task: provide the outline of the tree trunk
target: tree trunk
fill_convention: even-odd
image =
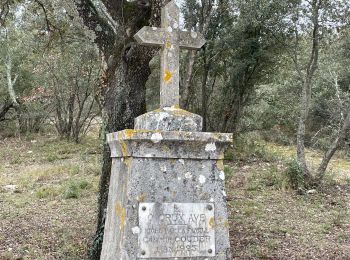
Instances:
[[[8,111],[13,107],[13,103],[7,99],[3,102],[5,103],[0,107],[0,122],[5,120],[6,119],[5,117]]]
[[[305,81],[302,88],[302,92],[300,104],[300,114],[297,133],[297,159],[302,171],[305,178],[306,178],[307,182],[311,181],[312,178],[309,170],[307,164],[305,154],[305,127],[309,112],[310,101],[311,97],[311,85],[306,82]]]
[[[312,36],[312,46],[308,63],[307,62],[305,77],[303,80],[301,77],[302,89],[300,104],[300,114],[297,133],[297,161],[300,166],[303,173],[304,179],[304,184],[307,186],[313,186],[315,182],[314,178],[309,169],[307,165],[305,153],[305,128],[307,119],[309,114],[309,110],[311,101],[312,88],[312,81],[316,70],[318,65],[319,47],[319,42],[320,38],[319,31],[319,12],[322,0],[312,0],[312,21],[313,25]],[[297,59],[297,55],[295,55],[294,62],[296,66],[297,71],[300,71],[301,69],[298,65]],[[298,43],[298,33],[296,28],[296,40]],[[297,50],[294,51],[297,53]]]
[[[71,90],[70,96],[68,100],[67,107],[67,121],[65,124],[65,131],[64,135],[67,140],[71,140],[69,139],[71,138],[73,133],[72,132],[73,125],[74,113],[75,102],[76,96],[75,91]]]
[[[146,105],[145,98],[146,90],[145,85],[151,72],[149,66],[149,62],[153,55],[154,51],[144,47],[139,46],[135,46],[128,50],[129,58],[125,59],[125,55],[119,61],[116,67],[113,77],[109,79],[109,86],[104,94],[104,105],[105,123],[104,136],[108,133],[118,131],[129,128],[133,129],[134,123],[134,118],[146,112]],[[99,259],[100,252],[102,247],[103,231],[105,212],[107,206],[111,165],[110,151],[107,143],[105,142],[103,152],[103,163],[100,182],[99,192],[97,234],[95,240],[94,246],[91,251],[91,259]]]
[[[145,94],[146,90],[145,85],[150,73],[149,63],[155,52],[153,49],[136,45],[132,37],[140,29],[145,25],[158,26],[160,22],[160,11],[162,4],[170,1],[166,0],[147,0],[130,2],[118,0],[102,0],[105,7],[105,11],[101,12],[96,9],[92,0],[73,0],[79,14],[82,18],[86,26],[95,32],[96,36],[95,40],[104,58],[105,64],[105,69],[103,79],[103,88],[102,86],[104,127],[103,133],[104,139],[106,133],[118,131],[128,128],[133,128],[134,118],[146,112]],[[101,175],[98,208],[98,219],[96,235],[91,249],[89,255],[91,259],[99,259],[102,246],[105,210],[107,205],[111,164],[110,151],[108,145],[105,141],[103,153],[103,165]]]
[[[348,112],[341,129],[329,148],[324,155],[324,156],[317,170],[316,175],[316,183],[319,185],[323,178],[328,165],[331,159],[339,147],[344,144],[347,134],[350,128],[350,111],[348,108]]]
[[[241,104],[242,98],[239,93],[235,92],[232,102],[232,104],[224,113],[222,121],[221,132],[229,132],[233,133],[234,136],[237,136],[238,132],[239,121],[241,117],[242,104],[241,106]],[[232,124],[228,123],[232,122]]]
[[[182,87],[181,100],[182,108],[186,110],[189,110],[189,106],[191,102],[194,90],[194,87],[192,83],[193,73],[193,69],[195,61],[195,53],[197,53],[193,50],[190,50],[188,54],[188,61],[186,70],[184,84],[183,82]]]
[[[209,75],[210,66],[211,65],[207,64],[206,54],[206,50],[204,45],[203,50],[203,54],[204,70],[202,78],[202,87],[201,85],[202,91],[201,89],[202,95],[202,109],[203,127],[203,131],[205,132],[207,129],[207,83]]]

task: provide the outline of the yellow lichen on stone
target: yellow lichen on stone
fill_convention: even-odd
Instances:
[[[170,42],[166,42],[166,46],[165,44],[166,48],[170,49],[168,48],[172,48],[170,47],[172,46]]]
[[[124,163],[128,169],[131,169],[131,166],[130,168],[132,159],[131,157],[127,157],[125,158],[124,159]]]
[[[165,82],[169,82],[171,79],[173,75],[169,70],[165,70],[163,79],[164,79]]]
[[[210,228],[214,228],[215,226],[215,222],[214,217],[211,217],[209,220],[209,226]]]
[[[229,228],[229,224],[228,220],[225,220],[224,222],[224,226],[225,228]]]
[[[144,202],[147,196],[147,194],[146,193],[142,193],[137,197],[137,201],[142,202]]]
[[[116,210],[116,214],[117,216],[120,220],[120,226],[119,224],[120,229],[123,229],[125,225],[126,209],[121,206],[120,202],[117,202],[115,208]]]
[[[121,152],[122,152],[122,156],[124,157],[128,156],[128,150],[127,145],[124,141],[120,140],[119,140]]]
[[[134,137],[133,136],[135,132],[136,131],[131,129],[127,129],[123,132],[125,132],[125,136],[128,138]]]
[[[164,151],[171,151],[170,147],[166,145],[163,145],[162,148]]]
[[[218,169],[222,171],[224,171],[224,165],[223,160],[218,160],[216,164]]]
[[[190,112],[182,109],[178,107],[180,106],[176,105],[174,106],[170,107],[174,109],[169,112],[174,115],[181,116],[191,116],[194,114]]]
[[[171,158],[169,160],[172,165],[176,164],[177,163],[177,159]]]

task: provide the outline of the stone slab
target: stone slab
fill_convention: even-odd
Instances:
[[[112,157],[129,157],[154,158],[164,158],[175,159],[179,158],[208,159],[224,159],[224,150],[228,144],[232,142],[232,134],[197,132],[166,131],[144,130],[133,130],[129,129],[107,135],[107,141],[110,145]]]
[[[213,203],[139,203],[139,226],[140,230],[139,239],[139,258],[180,258],[206,256],[209,257],[215,256],[215,242],[214,215],[215,208]]]

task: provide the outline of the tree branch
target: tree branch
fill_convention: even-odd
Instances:
[[[115,29],[109,24],[107,20],[100,16],[92,1],[90,0],[73,0],[74,5],[75,5],[80,17],[83,19],[85,25],[97,35],[95,41],[99,48],[103,53],[106,57],[107,60],[111,54],[116,37],[115,34]]]
[[[11,0],[7,0],[3,2],[1,6],[0,13],[0,25],[1,27],[4,23],[5,19],[9,12]]]

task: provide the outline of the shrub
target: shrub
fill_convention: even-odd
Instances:
[[[81,180],[77,181],[73,181],[69,182],[65,190],[64,189],[63,198],[66,199],[77,198],[80,196],[81,190],[88,189],[93,186],[87,181],[85,180]]]
[[[224,166],[224,171],[226,179],[229,179],[227,180],[231,179],[234,173],[233,168],[227,165]]]
[[[63,194],[63,198],[65,199],[78,198],[80,194],[79,188],[76,184],[75,182],[71,182],[67,187],[64,192]]]
[[[276,190],[285,189],[288,187],[288,182],[283,172],[278,171],[278,169],[274,166],[269,166],[267,169],[259,171],[255,171],[248,181],[248,185],[247,189],[251,191],[257,190],[261,190],[267,188],[271,188]]]
[[[305,186],[305,182],[302,170],[300,167],[300,166],[296,159],[293,159],[287,162],[287,167],[285,172],[288,178],[288,181],[290,185],[293,189],[297,189]]]
[[[259,160],[267,162],[274,162],[278,160],[278,157],[276,153],[269,150],[266,146],[266,144],[260,137],[257,133],[251,132],[252,133],[238,136],[234,142],[233,151],[231,152],[226,152],[226,158],[228,154],[230,156],[235,160],[248,161],[254,161]]]
[[[59,193],[58,189],[52,186],[45,186],[40,188],[36,191],[36,195],[39,199],[48,198],[53,198],[59,195]]]

